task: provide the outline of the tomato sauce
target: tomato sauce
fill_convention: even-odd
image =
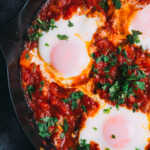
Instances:
[[[144,112],[150,112],[150,100],[149,102],[150,96],[150,92],[149,94],[150,86],[150,53],[146,51],[144,53],[144,50],[140,47],[133,45],[126,44],[122,45],[122,47],[119,53],[119,48],[115,47],[109,40],[105,39],[101,39],[97,41],[96,40],[97,50],[94,54],[94,59],[95,61],[94,68],[92,72],[94,78],[95,84],[95,92],[99,94],[101,98],[105,99],[108,103],[109,102],[114,105],[118,103],[109,97],[114,93],[110,91],[113,87],[114,83],[119,82],[120,86],[116,94],[120,95],[119,94],[119,92],[121,92],[122,96],[125,96],[124,101],[122,102],[118,102],[122,105],[125,106],[130,109],[132,109],[136,103],[138,108],[136,108]],[[130,89],[131,91],[131,95],[126,96],[125,95],[126,93],[124,92],[129,92]],[[138,88],[135,84],[137,83],[138,83],[144,86]],[[98,62],[96,62],[97,60],[103,57],[107,60],[101,60]],[[121,88],[127,88],[126,91],[120,91],[123,90],[124,89]],[[141,73],[141,77],[138,75]],[[139,79],[137,79],[138,77],[139,76]],[[125,72],[125,74],[122,73]],[[124,81],[121,80],[123,79]]]
[[[69,146],[70,147],[74,149],[78,143],[78,139],[79,131],[81,127],[81,124],[83,124],[87,117],[92,115],[99,108],[99,104],[95,102],[87,96],[85,95],[80,99],[77,101],[78,105],[76,109],[74,110],[72,109],[70,104],[64,102],[63,99],[67,99],[71,93],[75,92],[77,90],[75,89],[66,89],[62,88],[55,83],[54,82],[50,83],[47,82],[42,76],[40,71],[39,66],[35,66],[33,63],[29,68],[22,68],[22,84],[25,91],[28,95],[28,103],[32,110],[34,114],[34,118],[35,118],[37,122],[40,122],[40,119],[46,117],[55,117],[60,121],[60,125],[64,118],[67,120],[69,127],[67,132],[66,133],[64,138],[61,138],[59,131],[58,129],[58,132],[54,132],[55,128],[59,128],[59,125],[50,129],[52,134],[51,139],[53,144],[54,143],[59,142],[54,146],[56,146],[58,150],[66,149],[67,150]],[[31,86],[35,89],[30,94],[28,87]],[[41,83],[45,83],[44,84],[41,90]],[[84,110],[83,108],[82,106],[84,106]]]

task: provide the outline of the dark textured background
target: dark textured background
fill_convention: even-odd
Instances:
[[[1,53],[0,54],[0,150],[33,150],[33,148],[32,146],[27,139],[20,128],[20,127],[17,122],[11,105],[9,95],[7,83],[6,70],[5,62],[3,57]],[[0,28],[6,25],[9,21],[15,17],[20,9],[23,5],[25,1],[26,0],[0,0]]]

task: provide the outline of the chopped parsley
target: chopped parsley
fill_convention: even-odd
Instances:
[[[25,59],[29,59],[29,54],[27,52],[25,55]]]
[[[127,41],[131,44],[136,44],[140,42],[139,35],[143,34],[139,31],[133,30],[132,29],[132,34],[127,35]]]
[[[102,8],[103,8],[105,12],[108,11],[109,6],[108,5],[107,0],[101,0],[99,4],[101,7]]]
[[[138,104],[136,103],[134,103],[133,106],[133,112],[135,112],[138,108]]]
[[[141,150],[139,148],[135,148],[135,150]]]
[[[41,30],[47,32],[50,30],[54,30],[53,29],[58,27],[55,25],[55,21],[56,20],[52,19],[49,21],[43,21],[39,18],[37,18],[36,23],[37,24],[33,24],[32,27],[34,29],[34,33],[28,35],[28,39],[31,41],[38,41],[38,39],[42,36],[44,35],[38,30]]]
[[[97,131],[98,129],[95,127],[93,127],[93,130]]]
[[[37,41],[41,36],[42,38],[43,34],[39,32],[36,32],[28,35],[28,39],[31,41]]]
[[[66,119],[64,119],[63,129],[65,133],[67,132],[69,127],[68,123]]]
[[[117,71],[119,74],[112,84],[110,84],[109,81],[106,81],[106,83],[99,83],[101,82],[96,83],[96,89],[101,89],[106,91],[110,94],[109,95],[110,100],[115,102],[116,103],[116,107],[118,108],[120,104],[124,104],[125,100],[131,96],[136,96],[135,91],[137,89],[145,90],[145,82],[139,81],[147,76],[145,74],[142,70],[140,70],[138,66],[133,64],[131,65],[129,65],[125,62],[118,66]],[[104,68],[105,77],[107,80],[110,76],[109,73],[112,66],[117,64],[117,60],[118,61],[115,53],[114,52],[106,56],[103,55],[95,59],[96,63],[101,62],[99,61],[107,62],[107,64]],[[120,46],[118,49],[117,47],[116,53],[121,53],[126,59],[128,59],[127,55],[126,50],[122,50],[122,49]],[[95,69],[96,71],[98,69],[93,67],[92,69],[93,73]],[[107,111],[107,109],[103,111],[107,113],[109,113],[109,108]],[[97,71],[96,73],[98,73]],[[106,76],[107,74],[107,78]],[[119,52],[118,51],[119,49]]]
[[[38,123],[39,135],[43,138],[50,137],[51,135],[51,133],[49,131],[49,127],[55,126],[58,120],[56,117],[44,117],[46,118],[42,118],[41,120],[42,121]]]
[[[95,53],[92,53],[91,56],[94,60],[95,58]]]
[[[52,19],[48,22],[49,21],[43,21],[39,18],[37,19],[38,27],[38,28],[46,32],[50,31],[48,30],[53,30],[53,29],[58,27],[55,25],[55,21],[56,20]]]
[[[39,90],[41,91],[39,92],[41,92],[44,86],[44,81],[41,81],[40,84],[41,86]]]
[[[110,150],[110,148],[105,148],[105,150]]]
[[[35,92],[35,87],[33,85],[29,85],[28,87],[27,85],[27,91],[31,99],[31,97],[32,93]]]
[[[122,50],[122,49],[120,45],[117,49],[117,53],[120,54]]]
[[[139,89],[144,90],[145,90],[145,82],[137,81],[135,81],[135,83]]]
[[[110,107],[105,109],[104,108],[103,113],[108,114],[109,114],[112,108],[113,107]]]
[[[70,21],[68,21],[68,27],[73,27],[75,25]]]
[[[87,112],[87,110],[85,106],[86,105],[82,105],[81,107],[83,111],[83,112]]]
[[[47,43],[45,43],[45,46],[49,47],[49,44]]]
[[[92,73],[93,71],[96,75],[98,73],[98,69],[95,68],[94,63],[92,66]]]
[[[96,59],[96,63],[99,63],[100,61],[107,62],[109,61],[109,57],[107,56],[101,55],[103,56],[101,56],[97,58]]]
[[[81,139],[79,145],[77,146],[77,150],[90,150],[90,144],[87,144],[86,140],[85,139]]]
[[[68,40],[69,37],[67,35],[63,34],[58,34],[57,37],[59,40]]]
[[[117,138],[116,137],[113,133],[111,137],[113,138],[111,139],[113,139]]]
[[[128,56],[127,58],[127,54],[126,50],[122,50],[122,54],[127,60]]]
[[[60,135],[60,137],[62,140],[65,136],[65,133],[62,132]]]
[[[121,7],[121,1],[119,0],[112,0],[113,3],[116,9],[120,9]]]
[[[74,110],[78,107],[77,100],[81,99],[84,95],[84,93],[80,91],[76,91],[78,92],[74,92],[68,97],[70,98],[64,99],[61,100],[65,103],[71,104],[71,109]],[[86,109],[82,107],[84,106],[82,106],[80,107],[83,109]]]

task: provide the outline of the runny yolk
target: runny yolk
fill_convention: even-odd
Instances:
[[[53,67],[60,73],[64,75],[66,77],[70,77],[75,76],[80,74],[84,68],[88,65],[88,61],[89,57],[86,50],[85,44],[80,40],[76,39],[77,40],[72,41],[74,40],[59,41],[55,44],[51,51],[50,58],[50,62]]]
[[[131,23],[131,28],[135,30],[137,30],[143,33],[143,36],[149,36],[150,38],[150,5],[147,6],[143,9],[137,12],[136,16],[134,18]]]
[[[109,146],[115,149],[124,149],[129,143],[131,141],[130,136],[129,130],[129,126],[128,122],[124,116],[120,115],[115,115],[117,116],[113,116],[109,118],[104,122],[103,127],[103,137],[105,141],[108,145]]]

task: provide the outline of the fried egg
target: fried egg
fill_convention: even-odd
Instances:
[[[99,146],[101,150],[107,150],[105,149],[116,150],[134,150],[137,148],[141,150],[145,149],[144,148],[148,143],[148,138],[150,138],[150,134],[148,117],[144,114],[140,112],[133,112],[130,110],[125,109],[127,108],[121,108],[117,109],[114,107],[107,104],[108,105],[105,104],[104,108],[100,108],[98,112],[94,117],[90,117],[86,120],[85,124],[81,130],[80,133],[79,138],[79,142],[81,139],[85,139],[88,143],[92,142],[96,142]]]
[[[140,37],[140,43],[138,44],[143,45],[141,46],[145,49],[150,49],[150,5],[147,5],[147,6],[142,9],[143,10],[138,10],[135,14],[131,22],[130,28],[130,32],[132,30],[136,30],[141,32],[142,34],[138,37]]]
[[[94,33],[96,32],[97,28],[97,18],[91,18],[87,17],[84,15],[78,16],[80,15],[75,15],[69,20],[65,20],[61,19],[55,23],[57,27],[53,30],[49,30],[49,32],[43,32],[43,36],[39,39],[39,54],[43,61],[50,65],[57,73],[57,75],[63,78],[75,77],[76,76],[80,75],[88,66],[90,62],[88,47],[89,44],[92,39]],[[69,23],[71,23],[71,26],[69,26]]]

